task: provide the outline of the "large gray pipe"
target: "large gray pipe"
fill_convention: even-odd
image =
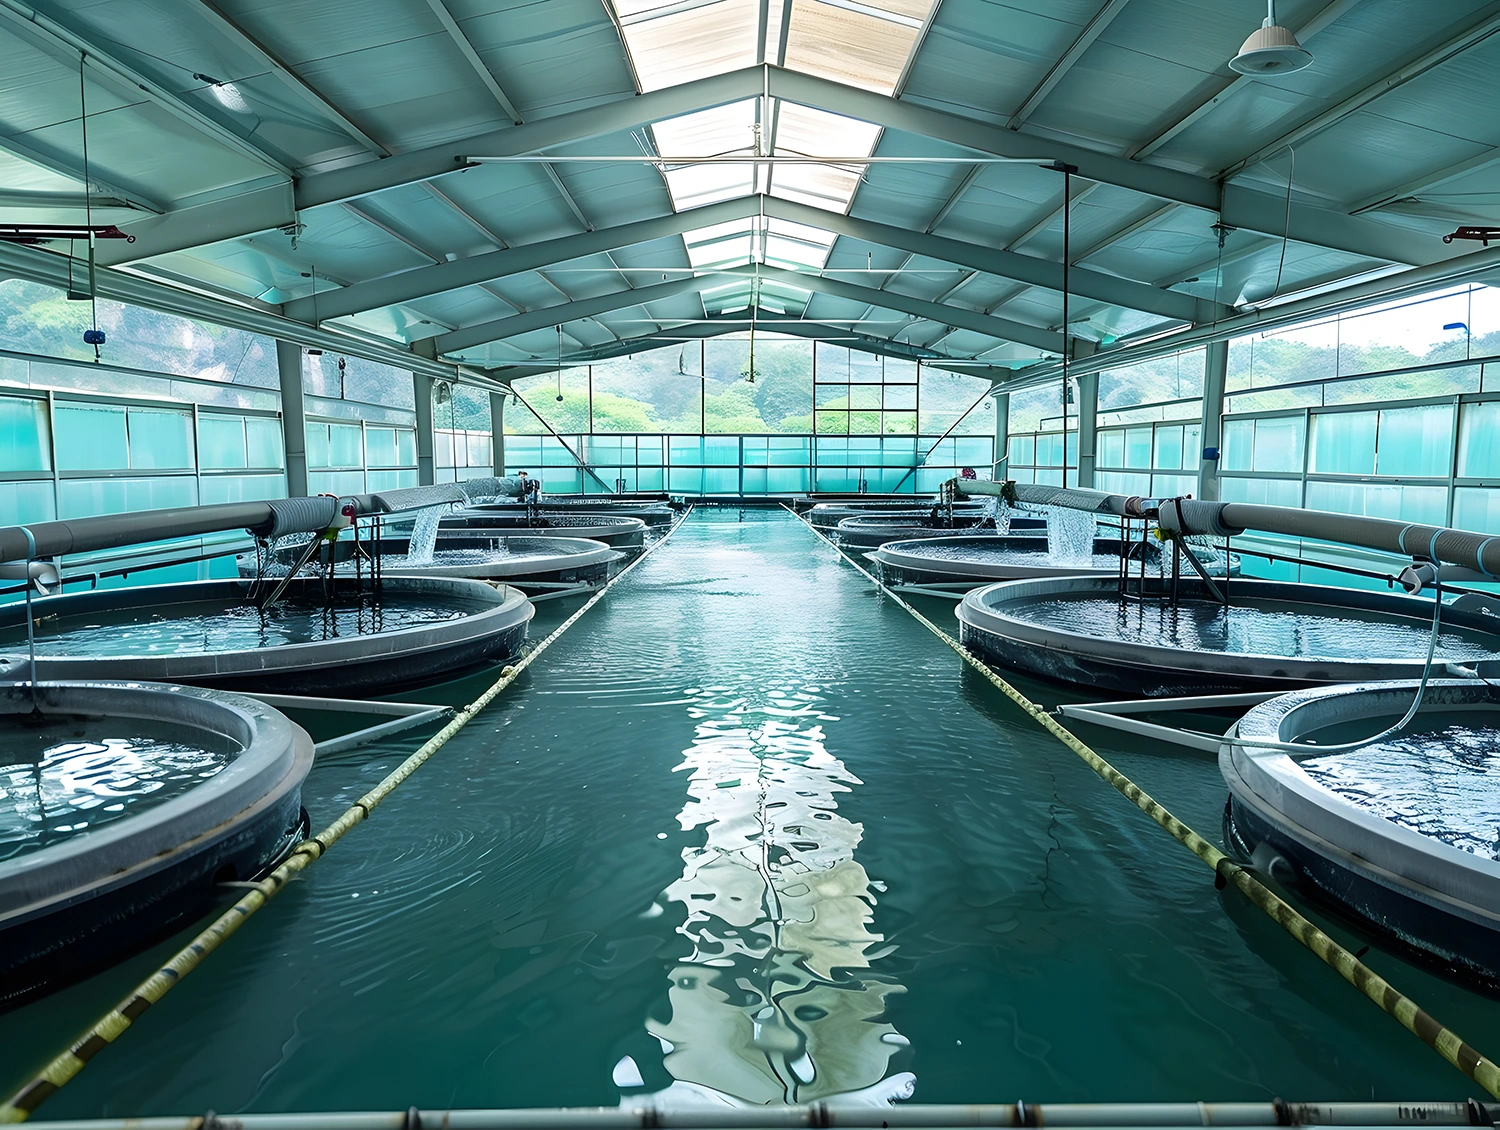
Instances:
[[[1076,489],[1016,484],[1017,500],[1037,505],[1052,505],[1128,517],[1155,517],[1163,530],[1191,535],[1234,536],[1248,530],[1346,544],[1376,551],[1426,559],[1473,570],[1500,580],[1500,536],[1380,518],[1240,502],[1216,502],[1186,498],[1157,500]],[[952,479],[957,494],[1001,495],[1003,483]]]
[[[359,517],[466,501],[467,496],[459,486],[448,484],[425,486],[340,498],[328,495],[132,512],[0,528],[0,563],[104,550],[151,541],[185,538],[240,529],[271,538],[294,533],[317,533],[336,525],[346,505]],[[486,480],[484,490],[494,489],[491,497],[504,493],[520,494],[519,481],[512,479]]]

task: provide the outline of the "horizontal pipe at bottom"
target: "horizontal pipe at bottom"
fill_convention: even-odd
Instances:
[[[385,1112],[325,1112],[82,1120],[30,1123],[37,1130],[415,1130],[424,1126],[436,1130],[665,1130],[703,1127],[718,1130],[815,1127],[848,1128],[917,1127],[929,1130],[993,1127],[1300,1126],[1493,1125],[1500,1105],[1450,1102],[1278,1103],[1171,1103],[840,1106],[836,1104],[734,1108],[665,1109],[646,1104],[599,1108],[486,1109]]]

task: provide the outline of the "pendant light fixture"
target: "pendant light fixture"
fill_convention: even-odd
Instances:
[[[1302,46],[1290,30],[1275,23],[1274,0],[1267,0],[1267,16],[1261,27],[1248,37],[1234,58],[1229,61],[1230,68],[1238,73],[1255,76],[1270,76],[1291,73],[1304,69],[1313,63],[1313,56]]]

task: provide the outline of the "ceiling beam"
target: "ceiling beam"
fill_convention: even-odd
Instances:
[[[1004,278],[1060,292],[1063,274],[1061,265],[1045,259],[830,212],[796,202],[769,197],[763,201],[766,215],[831,231],[835,234],[905,251]],[[1172,320],[1190,322],[1212,318],[1212,312],[1202,310],[1195,298],[1085,268],[1074,268],[1068,276],[1071,293],[1108,304],[1156,314]]]
[[[86,183],[80,162],[47,149],[38,148],[13,136],[0,136],[0,151],[41,168],[78,182],[81,186]],[[162,214],[167,210],[165,204],[100,176],[91,168],[86,184],[93,192],[117,198],[128,203],[131,207],[156,215]]]
[[[1078,167],[1078,176],[1213,212],[1221,211],[1225,224],[1281,236],[1285,214],[1284,196],[1235,185],[1222,188],[1216,179],[1159,165],[1150,165],[1073,144],[1010,130],[795,71],[772,69],[770,83],[773,96],[984,153],[1047,163],[1057,159]],[[1373,258],[1419,264],[1452,257],[1453,251],[1420,234],[1295,201],[1291,209],[1290,239]]]
[[[1007,123],[1007,129],[1018,130],[1035,111],[1109,25],[1123,10],[1129,0],[1106,0],[1103,6],[1093,17],[1074,41],[1023,102]]]
[[[701,227],[759,215],[760,198],[749,196],[603,229],[513,247],[406,271],[318,296],[316,315],[325,320],[414,300],[599,253],[683,233]],[[283,307],[290,317],[308,321],[315,315],[311,299],[296,299]]]
[[[749,274],[762,279],[884,309],[907,313],[939,324],[958,327],[1001,341],[1017,342],[1047,352],[1060,354],[1063,347],[1063,335],[1037,327],[1007,319],[995,318],[974,310],[944,305],[900,294],[833,279],[809,272],[794,271],[763,265],[737,268],[724,273]]]
[[[751,67],[451,142],[300,178],[293,193],[279,185],[268,189],[248,186],[245,192],[213,204],[184,209],[132,227],[138,243],[125,247],[101,249],[101,261],[111,264],[129,262],[293,224],[299,211],[463,171],[462,157],[531,154],[605,134],[629,130],[658,120],[753,97],[763,90],[763,69]]]
[[[375,156],[389,156],[389,151],[365,132],[342,111],[301,77],[265,45],[247,32],[210,0],[196,0],[196,8],[218,31],[255,58],[278,78],[286,88],[317,113],[337,124],[339,129]]]
[[[701,290],[710,280],[704,276],[689,275],[678,279],[532,310],[525,313],[454,330],[426,340],[425,348],[430,348],[437,355],[455,353],[538,330],[579,320],[594,318],[599,315]]]
[[[1500,31],[1500,4],[1492,3],[1486,7],[1486,17],[1471,25],[1467,29],[1393,72],[1380,78],[1333,106],[1282,135],[1223,171],[1219,176],[1228,179],[1254,166],[1285,149],[1300,144],[1408,82],[1424,74]]]
[[[522,117],[510,99],[500,86],[492,71],[483,61],[469,39],[446,6],[443,0],[425,0],[450,39],[460,52],[469,66],[515,125],[522,125]]]
[[[130,200],[114,196],[73,192],[15,190],[0,189],[0,206],[19,209],[70,209],[83,210],[89,207],[97,209],[120,209],[139,210],[139,206]]]
[[[113,88],[130,102],[148,101],[225,147],[288,179],[292,177],[292,170],[277,157],[242,135],[207,109],[192,105],[141,72],[112,57],[79,32],[17,0],[0,0],[0,23],[77,73],[81,55],[85,56],[95,79]]]
[[[139,243],[127,249],[109,248],[109,262],[129,261],[293,223],[296,209],[315,207],[454,172],[466,157],[528,154],[601,134],[626,130],[669,117],[757,96],[768,79],[772,96],[987,154],[1047,162],[1059,159],[1077,166],[1081,177],[1214,212],[1231,226],[1281,236],[1285,214],[1283,196],[1234,185],[1224,189],[1213,179],[1167,167],[1146,164],[1064,142],[1036,137],[798,72],[752,67],[378,161],[311,175],[298,181],[292,209],[280,199],[253,192],[134,226]],[[1288,235],[1292,239],[1372,258],[1405,263],[1435,262],[1455,254],[1442,244],[1411,231],[1303,203],[1294,203]],[[258,221],[280,212],[274,224]]]
[[[1461,176],[1488,168],[1500,162],[1500,147],[1492,147],[1459,162],[1421,174],[1393,188],[1381,191],[1356,202],[1350,206],[1350,212],[1355,215],[1412,197],[1418,196],[1425,191]]]
[[[1129,157],[1139,160],[1155,152],[1216,108],[1222,105],[1233,95],[1261,81],[1257,76],[1236,74],[1233,78],[1224,81],[1212,95],[1162,129],[1147,141],[1127,153]],[[1300,42],[1304,44],[1359,5],[1364,0],[1332,0],[1306,23],[1292,30]]]
[[[928,349],[864,335],[841,326],[805,321],[761,309],[753,318],[745,313],[709,317],[704,320],[681,324],[668,323],[659,331],[566,354],[562,358],[562,368],[577,367],[659,348],[665,349],[689,340],[693,341],[755,330],[761,332],[835,342],[861,352],[907,360],[919,360],[939,368],[946,368],[943,362],[958,360]],[[537,364],[502,363],[485,371],[492,379],[504,381],[550,371]]]

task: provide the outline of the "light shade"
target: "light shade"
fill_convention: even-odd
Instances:
[[[1304,69],[1312,63],[1313,57],[1299,42],[1289,29],[1267,23],[1249,36],[1238,53],[1229,63],[1230,68],[1242,74],[1263,75],[1290,73]]]

